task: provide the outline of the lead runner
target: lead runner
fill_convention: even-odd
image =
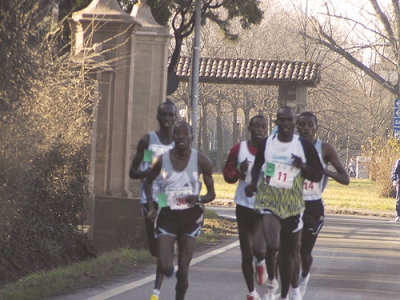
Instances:
[[[289,290],[293,277],[298,277],[299,273],[293,274],[295,258],[299,256],[299,244],[301,231],[303,227],[302,216],[304,210],[303,185],[305,178],[315,183],[321,180],[323,173],[323,168],[313,143],[294,134],[295,122],[295,111],[291,108],[287,106],[278,109],[276,123],[278,130],[277,134],[268,137],[259,144],[252,172],[252,182],[245,189],[246,195],[249,197],[256,193],[255,208],[264,214],[263,219],[264,234],[270,251],[272,245],[276,245],[279,240],[279,269],[281,281],[281,294],[280,299],[287,299]],[[292,288],[291,300],[301,300],[302,298],[299,288]]]
[[[176,288],[176,300],[183,300],[189,285],[188,280],[189,265],[195,248],[196,240],[200,233],[203,219],[203,209],[199,204],[207,203],[215,199],[214,183],[212,176],[212,164],[208,158],[191,148],[193,137],[192,128],[188,123],[181,121],[174,126],[173,131],[174,148],[155,159],[147,175],[144,186],[149,206],[149,218],[155,222],[158,252],[157,268],[163,274],[169,277],[173,275],[174,269],[173,259],[174,255],[174,242],[178,241],[178,270],[176,274],[177,281]],[[158,195],[158,212],[155,211],[152,187],[152,182],[161,174],[161,185],[163,193]],[[207,191],[206,195],[200,196],[200,174],[203,174],[203,181]]]

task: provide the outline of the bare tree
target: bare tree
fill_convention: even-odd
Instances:
[[[325,2],[325,12],[321,15],[325,18],[319,18],[315,15],[309,15],[310,24],[314,32],[304,30],[300,32],[301,35],[314,43],[322,45],[332,51],[370,77],[394,96],[399,97],[399,76],[394,79],[386,76],[388,71],[394,71],[399,75],[400,57],[399,49],[400,35],[400,8],[399,1],[394,0],[384,6],[376,0],[365,0],[353,5],[352,9],[347,12],[338,12],[334,6],[332,1]],[[364,60],[366,54],[372,55],[375,60],[374,64]],[[352,10],[358,12],[359,18],[353,18]]]

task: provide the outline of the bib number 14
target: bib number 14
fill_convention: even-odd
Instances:
[[[304,190],[313,190],[314,188],[314,183],[310,181],[305,181],[304,184]]]

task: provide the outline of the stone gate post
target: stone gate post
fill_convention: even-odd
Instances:
[[[155,112],[158,104],[165,100],[166,88],[168,44],[170,39],[167,28],[159,25],[149,18],[147,7],[141,0],[130,16],[122,10],[116,0],[93,0],[87,7],[73,14],[69,21],[72,34],[72,45],[71,52],[74,59],[94,71],[98,84],[99,95],[94,114],[90,164],[90,189],[91,195],[87,207],[88,223],[90,235],[98,251],[108,250],[120,247],[134,247],[139,248],[144,246],[144,238],[140,208],[134,183],[130,188],[129,168],[138,140],[143,134],[156,127]]]

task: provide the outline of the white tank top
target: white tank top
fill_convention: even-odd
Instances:
[[[161,186],[163,193],[163,197],[165,197],[169,207],[172,209],[178,209],[180,210],[190,208],[186,203],[182,203],[181,199],[185,196],[190,195],[199,195],[200,191],[200,185],[198,167],[198,152],[192,148],[188,163],[184,170],[180,171],[176,171],[173,167],[170,158],[171,151],[165,152],[163,155],[162,167],[160,172],[161,178]]]
[[[328,177],[324,174],[319,182],[313,182],[305,179],[303,193],[305,202],[306,201],[311,201],[318,200],[322,198],[322,193],[326,186],[328,181]],[[321,162],[324,168],[327,168],[327,164],[324,163],[322,153],[322,142],[321,140],[317,140],[314,146],[317,152]]]
[[[158,136],[154,130],[149,133],[149,142],[148,149],[145,150],[145,154],[141,164],[141,171],[144,171],[150,168],[152,162],[154,158],[166,152],[174,147],[174,142],[168,145],[162,144]],[[161,191],[160,182],[161,179],[159,175],[152,183],[153,195],[154,200],[157,201],[158,195]],[[147,204],[147,198],[144,191],[144,178],[140,180],[140,194],[139,196],[141,204]]]
[[[247,197],[244,190],[247,185],[251,182],[251,171],[254,164],[255,155],[251,154],[248,148],[248,141],[241,141],[238,156],[238,163],[242,162],[247,159],[249,165],[247,170],[245,173],[245,180],[239,179],[239,180],[234,199],[235,203],[249,208],[254,209],[254,202],[255,196]]]
[[[299,156],[304,163],[306,160],[304,151],[298,135],[293,136],[292,142],[284,143],[279,141],[276,135],[267,139],[264,156],[265,156],[265,163],[263,167],[264,175],[270,177],[269,182],[269,186],[278,188],[291,189],[295,178],[301,171],[301,169],[293,166],[292,163],[293,161],[292,154]]]

